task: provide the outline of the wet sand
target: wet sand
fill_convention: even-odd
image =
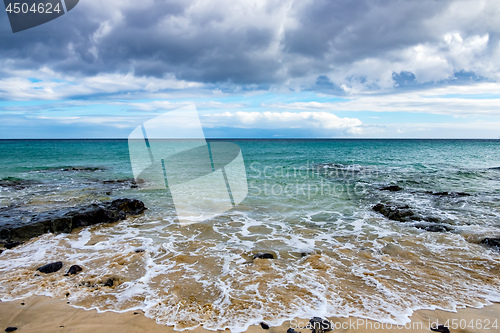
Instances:
[[[141,311],[121,313],[107,312],[99,313],[94,310],[85,310],[72,307],[64,301],[42,296],[34,296],[26,299],[7,302],[0,302],[0,332],[9,327],[17,327],[19,332],[51,333],[56,332],[88,333],[99,332],[113,333],[174,332],[173,328],[157,324],[153,319],[146,318]],[[500,332],[500,327],[495,327],[495,323],[500,326],[500,302],[480,309],[469,308],[459,309],[456,313],[438,310],[418,310],[411,317],[411,322],[404,327],[382,325],[378,322],[356,318],[328,318],[333,325],[333,332],[342,332],[377,333],[393,331],[398,332],[431,332],[430,326],[435,323],[443,324],[448,320],[451,333],[487,333]],[[308,319],[297,319],[285,323],[278,327],[272,327],[266,330],[259,326],[251,326],[247,332],[252,333],[284,333],[291,327],[302,333],[309,333],[310,329],[300,329],[295,327],[307,324]],[[190,331],[196,333],[211,332],[201,328]],[[485,327],[488,322],[490,327]]]

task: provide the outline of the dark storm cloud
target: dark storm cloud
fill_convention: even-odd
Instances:
[[[300,28],[289,31],[285,34],[284,45],[289,52],[298,53],[317,58],[327,57],[337,62],[350,62],[367,57],[373,57],[390,50],[401,48],[421,42],[433,42],[438,36],[425,25],[425,19],[437,15],[448,7],[449,1],[395,1],[349,0],[340,1],[318,0],[304,4],[297,3],[296,12],[299,16]]]
[[[327,71],[365,59],[377,57],[421,43],[434,43],[442,39],[443,27],[434,28],[428,21],[445,13],[451,1],[387,1],[365,0],[269,1],[263,3],[256,1],[236,1],[216,0],[208,2],[198,1],[96,1],[82,1],[73,11],[54,21],[42,26],[15,34],[10,33],[6,14],[0,15],[0,62],[4,63],[4,69],[35,70],[45,67],[59,73],[88,76],[103,73],[133,73],[137,76],[149,76],[162,77],[166,74],[174,74],[177,79],[207,83],[226,82],[245,85],[279,84],[291,78],[312,77],[311,86],[328,82]],[[468,28],[470,33],[488,33],[484,27]],[[340,82],[335,82],[337,91]]]

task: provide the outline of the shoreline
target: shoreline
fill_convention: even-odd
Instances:
[[[87,333],[94,332],[119,333],[160,332],[171,333],[176,332],[173,327],[157,324],[154,319],[147,318],[141,310],[120,313],[114,312],[103,312],[99,313],[95,310],[87,310],[71,306],[64,301],[45,296],[32,296],[22,300],[0,302],[0,332],[8,327],[18,327],[17,332],[32,332],[43,333],[56,332]],[[332,332],[343,332],[380,333],[389,331],[402,332],[431,332],[430,327],[437,323],[441,325],[447,322],[451,332],[470,333],[481,333],[498,332],[500,325],[500,302],[479,309],[473,308],[463,308],[453,312],[441,310],[416,310],[410,318],[411,322],[404,326],[390,325],[371,320],[352,317],[343,318],[333,317],[328,318],[333,328]],[[284,333],[291,327],[298,332],[307,333],[311,330],[297,327],[307,325],[310,318],[297,318],[290,321],[285,321],[282,325],[264,329],[258,325],[251,326],[246,332],[251,333]],[[184,332],[204,333],[213,332],[200,327],[193,330]]]

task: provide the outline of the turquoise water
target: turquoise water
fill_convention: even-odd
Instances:
[[[118,311],[140,308],[160,323],[186,329],[197,327],[240,331],[263,320],[275,325],[297,316],[356,316],[394,323],[404,323],[414,309],[437,307],[450,310],[466,305],[479,307],[500,299],[500,251],[478,244],[482,238],[500,236],[500,140],[231,140],[240,146],[245,163],[249,192],[245,200],[233,209],[209,220],[183,227],[179,225],[168,191],[143,189],[134,185],[126,140],[1,140],[2,155],[0,162],[0,206],[42,211],[120,197],[140,198],[149,209],[144,215],[111,225],[94,226],[59,235],[44,235],[0,255],[0,297],[5,300],[38,293],[63,298],[69,289],[71,304],[88,308]],[[377,203],[407,205],[425,220],[417,222],[444,225],[452,232],[429,232],[415,227],[416,222],[391,221],[371,209]],[[74,277],[42,277],[33,285],[33,271],[39,263],[56,260],[83,265],[85,271]],[[252,261],[252,254],[271,251],[276,259]],[[121,283],[113,288],[103,287],[99,282],[113,276]],[[403,189],[396,192],[381,190],[387,185],[398,185]],[[440,192],[463,192],[470,195],[434,195]],[[141,247],[145,252],[135,253]]]

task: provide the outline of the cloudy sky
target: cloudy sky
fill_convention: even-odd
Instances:
[[[0,14],[0,138],[93,138],[126,137],[139,124],[160,114],[193,103],[197,106],[206,137],[335,137],[466,138],[500,138],[500,4],[497,0],[130,0],[82,0],[74,9],[56,20],[22,32],[12,33],[6,12]]]

